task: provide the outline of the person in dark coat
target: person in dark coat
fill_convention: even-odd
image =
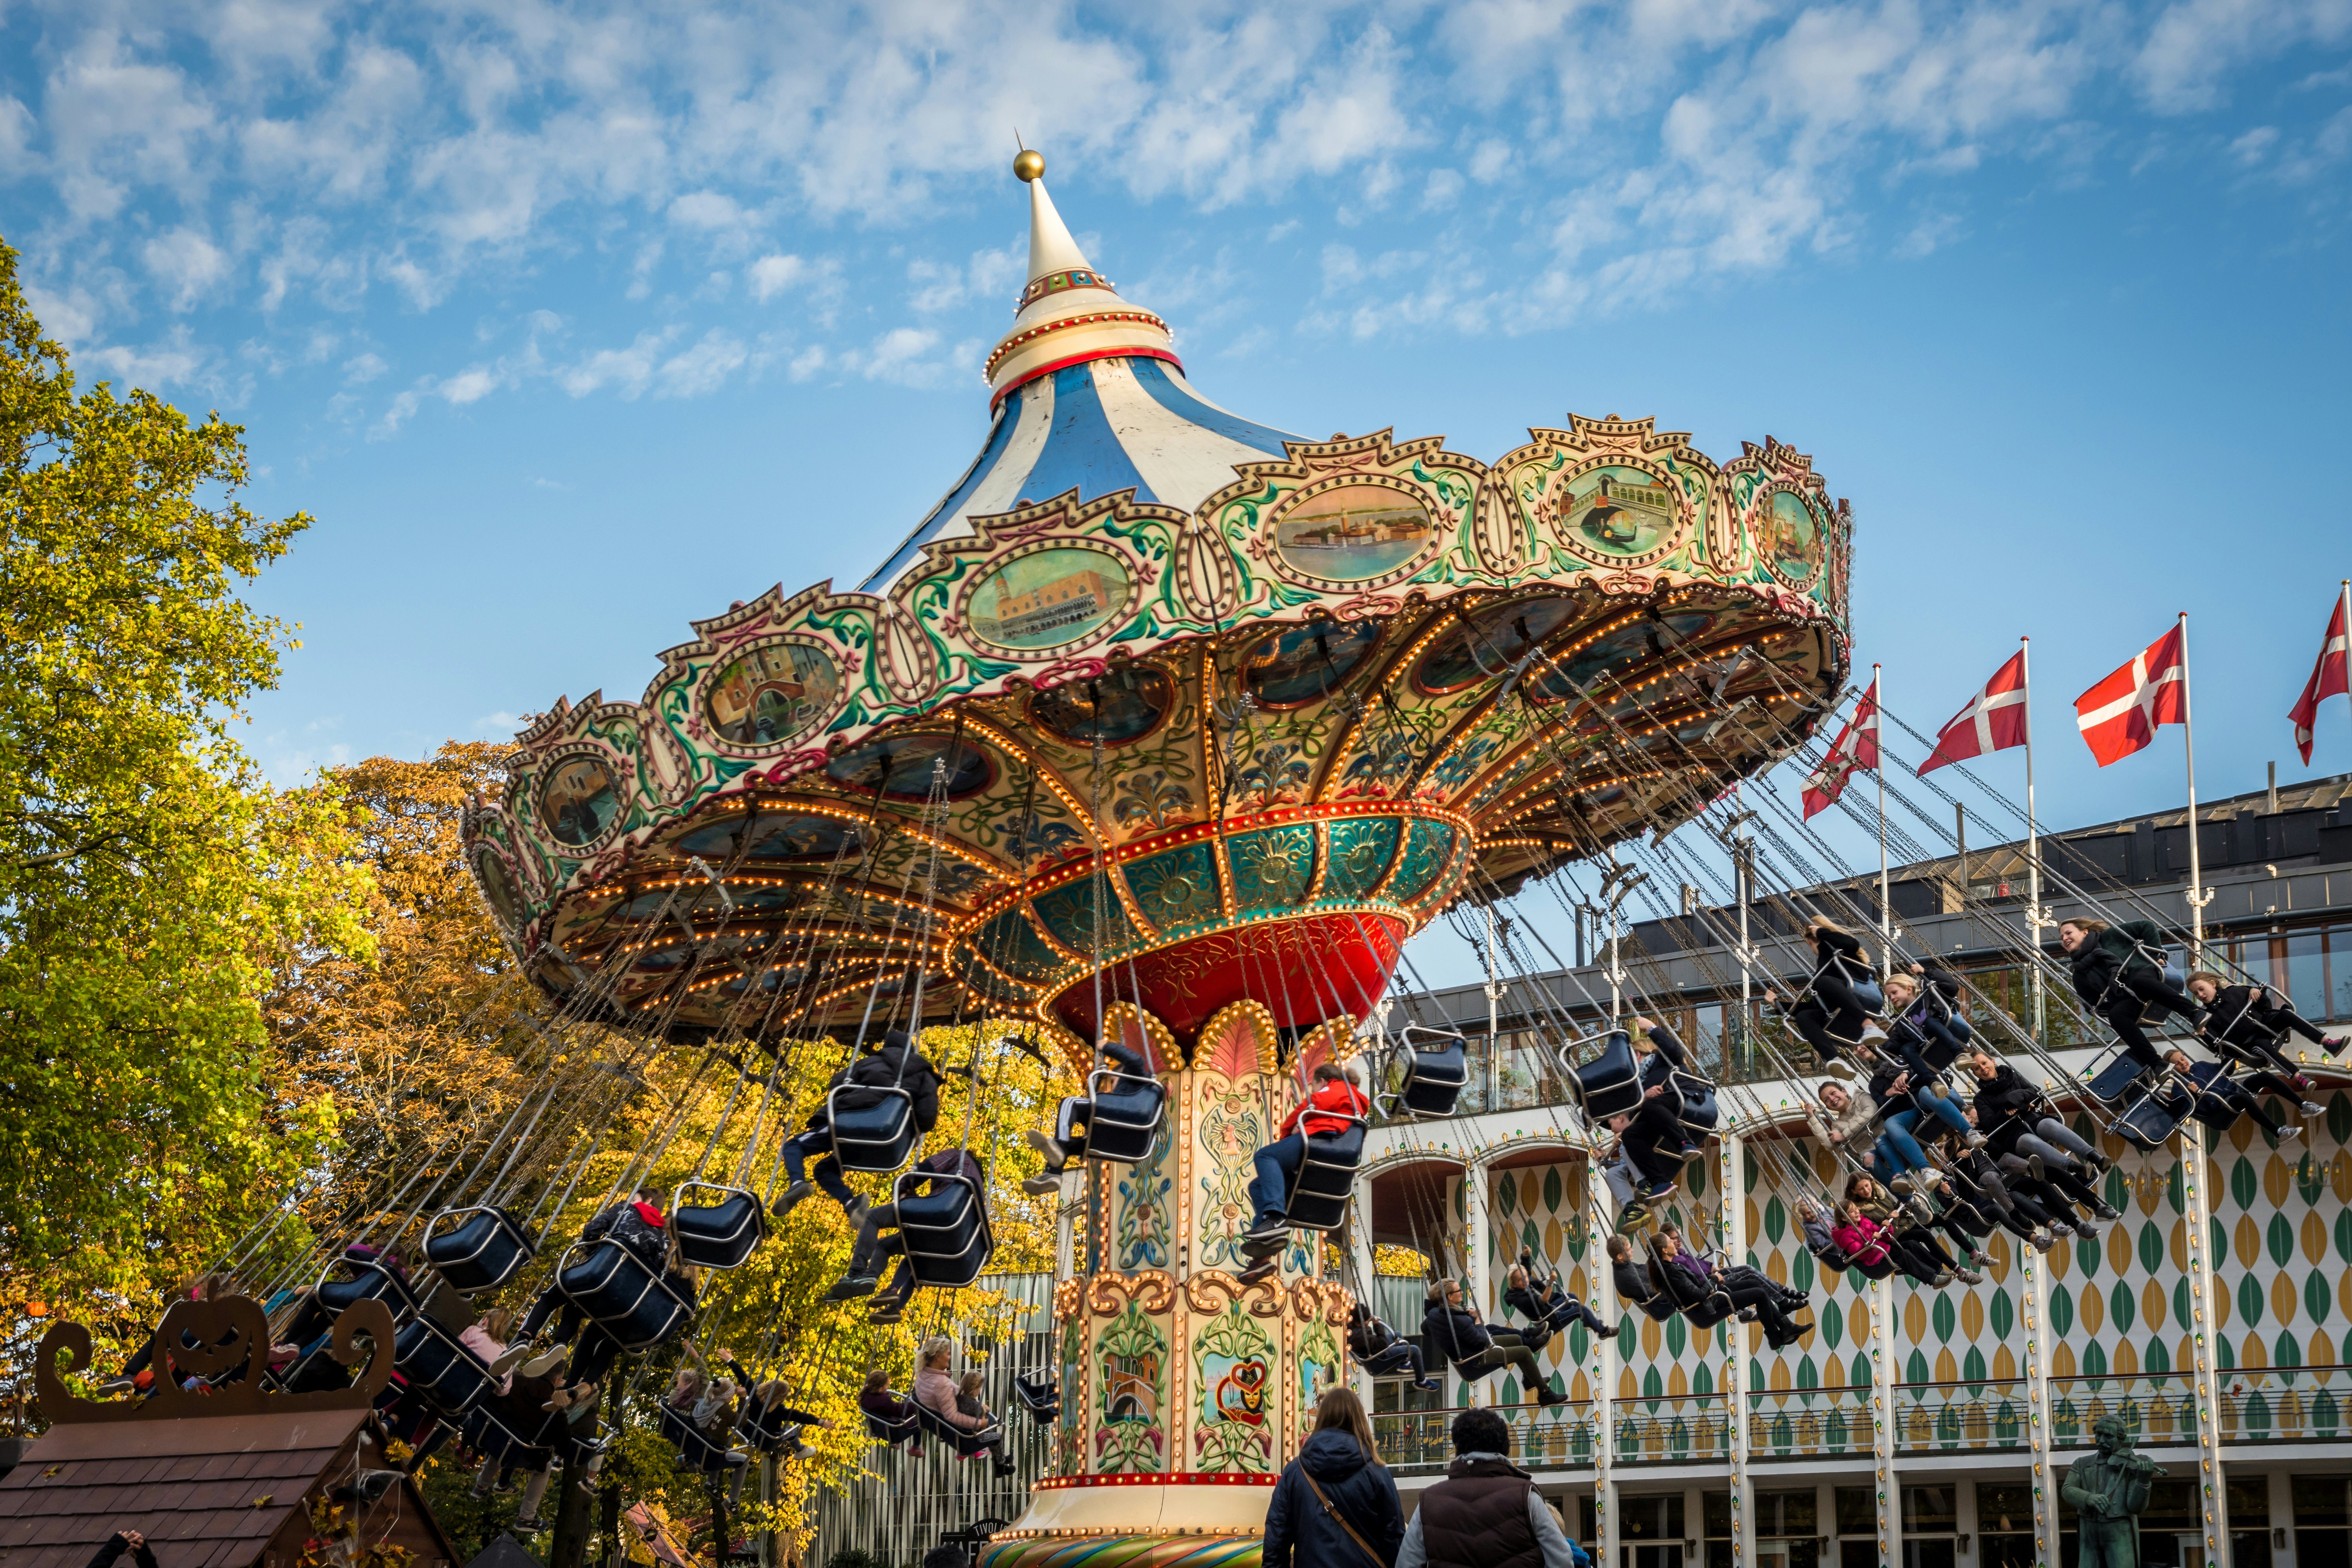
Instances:
[[[1456,1415],[1450,1431],[1455,1453],[1444,1479],[1423,1492],[1396,1558],[1395,1568],[1573,1568],[1573,1552],[1558,1519],[1526,1472],[1510,1464],[1511,1430],[1501,1415],[1492,1409],[1472,1408]]]
[[[1315,1429],[1276,1481],[1265,1519],[1263,1568],[1392,1568],[1406,1529],[1396,1487],[1389,1469],[1379,1461],[1373,1430],[1358,1395],[1346,1386],[1327,1390],[1317,1402]]]
[[[2182,1115],[2210,1113],[2218,1109],[2252,1120],[2274,1141],[2298,1137],[2300,1129],[2285,1127],[2269,1114],[2251,1089],[2231,1077],[2225,1064],[2218,1062],[2193,1063],[2185,1051],[2175,1049],[2166,1058],[2175,1077],[2157,1090],[2158,1099]]]
[[[2302,1077],[2298,1066],[2284,1055],[2284,1047],[2290,1035],[2298,1035],[2317,1046],[2325,1056],[2341,1050],[2347,1042],[2326,1035],[2267,988],[2252,984],[2231,985],[2210,972],[2198,972],[2188,976],[2187,992],[2211,1014],[2203,1034],[2208,1044],[2218,1053],[2247,1065],[2292,1078]]]
[[[1403,1375],[1412,1380],[1414,1387],[1430,1393],[1442,1387],[1442,1379],[1426,1372],[1422,1349],[1369,1311],[1360,1300],[1350,1306],[1348,1331],[1349,1352],[1363,1373],[1375,1378]]]
[[[1652,1200],[1671,1190],[1686,1161],[1700,1152],[1690,1140],[1681,1119],[1684,1100],[1675,1072],[1690,1070],[1686,1051],[1672,1029],[1662,1024],[1636,1016],[1633,1021],[1644,1100],[1620,1131],[1621,1148],[1635,1171],[1644,1178],[1641,1197]],[[1647,1048],[1637,1043],[1646,1037]]]
[[[1814,971],[1782,1008],[1788,1022],[1814,1050],[1825,1071],[1839,1078],[1851,1078],[1853,1069],[1843,1059],[1861,1039],[1868,1011],[1854,988],[1871,974],[1870,956],[1859,940],[1830,921],[1817,918],[1807,925],[1804,934],[1817,954]],[[1777,993],[1767,989],[1766,1003],[1782,1006]]]
[[[877,1307],[902,1312],[916,1286],[902,1231],[898,1231],[899,1200],[914,1195],[940,1178],[962,1178],[985,1202],[985,1170],[980,1158],[968,1148],[931,1154],[896,1179],[893,1203],[865,1211],[843,1278],[830,1289],[826,1300],[845,1300],[872,1294],[879,1282],[880,1265],[895,1253],[899,1261],[889,1289],[877,1301]],[[887,1239],[880,1234],[885,1228],[894,1231]]]
[[[863,1223],[866,1203],[848,1188],[835,1157],[830,1111],[831,1091],[846,1087],[851,1091],[842,1097],[844,1110],[864,1110],[880,1104],[891,1089],[905,1089],[910,1098],[914,1126],[919,1135],[929,1133],[938,1120],[940,1074],[904,1031],[889,1030],[879,1045],[869,1044],[828,1080],[826,1099],[810,1117],[803,1132],[783,1142],[781,1155],[792,1183],[772,1205],[776,1219],[783,1220],[797,1205],[820,1188],[840,1204],[854,1225]],[[810,1154],[824,1154],[812,1173],[804,1163]]]
[[[1535,1392],[1538,1405],[1548,1406],[1567,1402],[1567,1394],[1554,1392],[1543,1376],[1534,1353],[1515,1331],[1484,1323],[1465,1307],[1461,1281],[1450,1279],[1437,1281],[1431,1288],[1423,1326],[1423,1353],[1444,1358],[1463,1378],[1474,1380],[1508,1366],[1517,1369],[1524,1387]]]
[[[1634,1304],[1654,1320],[1663,1321],[1675,1317],[1680,1309],[1633,1259],[1632,1242],[1623,1236],[1612,1236],[1605,1246],[1611,1261],[1612,1283],[1621,1298]]]
[[[2171,985],[2161,964],[2166,938],[2154,923],[2139,920],[2115,926],[2095,920],[2073,918],[2059,924],[2059,942],[2070,960],[2074,987],[2081,999],[2114,1030],[2129,1057],[2147,1069],[2163,1070],[2165,1059],[2141,1026],[2149,1009],[2180,1015],[2194,1027],[2202,1027],[2208,1014],[2186,993]]]

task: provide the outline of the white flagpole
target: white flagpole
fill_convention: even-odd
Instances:
[[[2203,931],[2202,910],[2210,898],[2201,885],[2199,824],[2194,773],[2193,727],[2191,721],[2190,685],[2187,637],[2187,613],[2179,612],[2178,623],[2181,638],[2181,685],[2187,791],[2190,882],[2187,896],[2191,914],[2191,941],[2189,963],[2191,970],[2203,968]]]
[[[2027,852],[2029,893],[2028,938],[2033,958],[2028,968],[2032,1036],[2038,1045],[2043,1042],[2045,1032],[2045,1009],[2041,964],[2041,931],[2043,920],[2041,904],[2031,710],[2030,659],[2030,637],[2021,636],[2021,672],[2025,714],[2025,786],[2028,829]]]
[[[1878,831],[1880,854],[1879,895],[1881,923],[1881,958],[1885,973],[1893,973],[1893,956],[1891,951],[1891,913],[1888,901],[1888,865],[1885,807],[1884,710],[1883,672],[1879,664],[1874,664],[1872,696],[1874,706],[1873,721],[1878,791]]]

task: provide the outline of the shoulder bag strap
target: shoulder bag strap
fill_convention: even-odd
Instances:
[[[1302,1465],[1298,1473],[1313,1492],[1320,1507],[1343,1531],[1376,1568],[1386,1568],[1384,1562],[1348,1519],[1333,1503],[1312,1476],[1307,1473]]]

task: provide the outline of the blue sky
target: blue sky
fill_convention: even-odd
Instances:
[[[1238,413],[1313,437],[1389,426],[1491,458],[1567,411],[1654,415],[1721,457],[1769,433],[1804,449],[1857,510],[1857,656],[1885,662],[1895,710],[1931,729],[2032,632],[2046,816],[2078,822],[2178,802],[2177,742],[2101,773],[2068,731],[2070,700],[2189,610],[2206,794],[2302,777],[2284,723],[2352,550],[2345,490],[2352,2],[2200,0],[2158,5],[1692,3],[1104,7],[981,4],[849,7],[348,5],[283,0],[172,6],[85,2],[0,12],[0,230],[79,367],[244,421],[258,471],[250,503],[319,520],[253,596],[305,628],[280,689],[255,704],[251,746],[281,780],[322,763],[503,733],[559,692],[636,695],[688,622],[770,586],[859,579],[964,468],[986,427],[978,363],[1008,321],[1024,260],[1024,202],[1008,170],[1015,126],[1049,157],[1048,184],[1097,265],[1173,322],[1194,384]],[[2314,771],[2352,769],[2352,718],[2328,710]]]

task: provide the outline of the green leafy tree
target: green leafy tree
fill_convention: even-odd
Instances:
[[[17,286],[15,252],[0,244],[0,1089],[9,1110],[0,1125],[0,1308],[34,1301],[108,1328],[144,1329],[166,1279],[199,1268],[313,1161],[331,1122],[324,1100],[284,1093],[263,1020],[262,997],[287,974],[327,955],[364,953],[364,868],[352,859],[348,813],[335,789],[273,791],[230,737],[242,701],[274,681],[291,629],[243,604],[237,590],[279,556],[309,519],[261,520],[236,500],[248,472],[241,429],[213,416],[196,423],[150,393],[77,386],[64,349],[44,335]]]

